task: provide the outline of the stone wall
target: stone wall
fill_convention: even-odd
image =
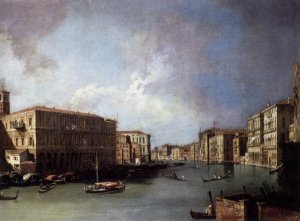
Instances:
[[[242,221],[253,220],[257,220],[257,210],[255,202],[252,202],[252,201],[248,199],[248,195],[236,195],[226,198],[227,197],[223,198],[218,197],[216,201],[216,220],[219,221]]]
[[[258,207],[259,215],[259,221],[300,221],[300,213],[298,212],[285,209],[268,206],[263,204],[261,206],[259,203]]]

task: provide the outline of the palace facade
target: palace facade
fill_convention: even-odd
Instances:
[[[9,92],[0,91],[0,109],[1,113],[0,144],[5,150],[28,150],[30,154],[28,160],[33,161],[37,171],[57,171],[81,169],[91,169],[95,168],[95,157],[98,153],[98,161],[100,165],[104,167],[115,163],[116,121],[104,118],[94,114],[85,113],[42,106],[36,106],[12,113],[9,110]]]

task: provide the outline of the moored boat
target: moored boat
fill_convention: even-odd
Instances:
[[[19,191],[17,191],[15,196],[6,196],[2,195],[2,192],[0,195],[0,200],[16,200],[18,197]]]
[[[192,218],[197,219],[215,219],[216,217],[216,215],[209,215],[205,213],[201,212],[196,212],[192,210],[191,209],[190,214],[192,217]]]
[[[116,182],[98,182],[92,185],[88,185],[84,186],[84,189],[86,193],[115,193],[120,192],[124,190],[125,190],[125,183],[122,181],[118,181]]]
[[[50,183],[52,184],[44,184],[46,185],[41,184],[38,190],[39,193],[45,193],[54,188],[56,185],[55,183]]]

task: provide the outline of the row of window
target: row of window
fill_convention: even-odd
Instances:
[[[25,146],[30,145],[28,146],[32,146],[34,145],[34,141],[33,137],[29,137],[29,143],[28,141],[27,145],[26,144],[26,140],[28,140],[24,137],[18,138],[19,137],[15,138],[15,142],[14,145],[17,146]]]

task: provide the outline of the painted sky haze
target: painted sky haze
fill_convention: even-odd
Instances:
[[[148,0],[96,1],[91,0],[79,1],[40,1],[36,0],[18,1],[0,0],[0,78],[1,88],[11,91],[11,110],[15,111],[35,105],[53,106],[94,113],[106,117],[118,119],[118,129],[123,130],[141,130],[151,135],[152,146],[161,145],[165,143],[190,143],[198,140],[197,133],[212,126],[215,120],[218,127],[246,127],[247,116],[261,110],[268,101],[275,102],[280,99],[293,96],[293,64],[300,60],[300,0],[189,0]]]

